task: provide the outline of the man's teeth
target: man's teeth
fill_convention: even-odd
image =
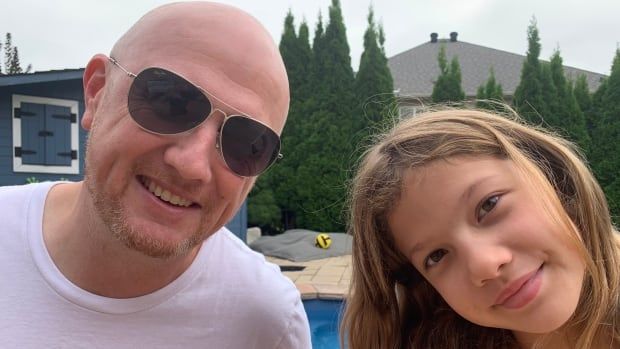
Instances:
[[[156,196],[162,200],[177,206],[188,207],[192,204],[192,202],[176,195],[171,194],[169,191],[163,189],[152,181],[150,179],[144,178],[144,183],[148,190]]]

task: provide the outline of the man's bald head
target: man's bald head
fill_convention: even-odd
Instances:
[[[281,132],[288,110],[289,99],[288,80],[283,62],[278,49],[270,35],[256,19],[244,11],[224,4],[208,2],[180,2],[166,5],[156,8],[145,15],[120,38],[113,48],[111,55],[131,70],[139,70],[149,66],[161,66],[166,63],[171,70],[179,71],[175,66],[190,66],[195,70],[201,70],[212,77],[219,74],[225,75],[230,82],[230,87],[253,90],[267,103],[273,104],[270,113],[278,114],[276,120],[268,120],[274,129]],[[211,87],[208,89],[220,98],[222,94],[213,90],[223,86]],[[235,101],[225,101],[235,105]]]
[[[267,31],[250,15],[233,7],[209,2],[187,2],[162,6],[146,14],[117,42],[111,53],[115,63],[103,54],[94,55],[84,71],[85,110],[80,122],[90,133],[86,156],[86,183],[94,209],[101,219],[102,225],[127,247],[153,257],[190,255],[189,251],[228,222],[243,203],[256,178],[240,176],[228,166],[223,155],[225,139],[222,135],[227,115],[243,114],[279,132],[283,129],[289,102],[288,79],[279,51]],[[150,132],[135,120],[129,106],[151,110],[177,107],[176,94],[185,103],[184,95],[189,89],[190,103],[199,98],[186,84],[161,86],[157,80],[140,75],[141,71],[154,67],[160,72],[166,70],[199,87],[209,98],[213,113],[195,128],[169,137]],[[190,203],[189,208],[171,202],[156,193],[166,191]],[[252,156],[264,145],[258,140],[249,146],[241,147]],[[133,88],[140,89],[142,81],[154,89],[138,90],[137,96],[131,94]],[[246,137],[244,130],[231,126],[235,136]],[[177,116],[175,110],[160,117]],[[123,71],[137,74],[133,79]],[[232,147],[239,143],[232,136]],[[163,95],[163,105],[159,99]]]

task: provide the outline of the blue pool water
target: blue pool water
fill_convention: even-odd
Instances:
[[[339,337],[339,319],[343,305],[342,301],[332,300],[303,300],[304,306],[309,319],[313,349],[336,349],[340,348]]]

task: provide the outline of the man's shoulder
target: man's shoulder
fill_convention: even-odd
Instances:
[[[252,250],[229,230],[224,226],[212,237],[218,240],[218,252],[222,252],[226,253],[225,258],[220,262],[230,265],[234,265],[239,272],[253,274],[260,272],[271,274],[275,277],[283,277],[278,266],[272,263],[268,262],[262,254]]]
[[[0,207],[18,209],[23,209],[27,204],[33,196],[36,191],[41,189],[45,186],[50,184],[46,183],[35,183],[37,184],[18,185],[0,186]],[[2,214],[7,214],[9,211],[3,210]]]
[[[218,277],[224,279],[225,284],[229,282],[241,286],[248,287],[249,289],[266,291],[274,295],[274,299],[280,297],[280,300],[284,300],[288,297],[281,298],[283,294],[288,294],[292,296],[287,301],[295,301],[299,294],[295,286],[292,281],[283,275],[278,266],[266,260],[262,254],[252,250],[243,242],[233,234],[227,228],[221,228],[213,237],[216,246],[212,246],[211,251],[218,257],[210,259],[212,265],[207,265],[207,269],[217,268],[219,273]]]
[[[3,197],[8,197],[22,194],[26,194],[34,189],[35,185],[30,184],[28,185],[14,185],[0,186],[0,196]]]
[[[39,190],[45,190],[53,185],[56,182],[43,182],[41,183],[37,183],[18,185],[12,185],[0,186],[0,198],[4,199],[13,198],[17,199],[29,197],[34,191]]]

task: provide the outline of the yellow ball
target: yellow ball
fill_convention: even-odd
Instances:
[[[327,249],[330,247],[331,243],[331,237],[327,234],[325,233],[321,233],[316,236],[315,241],[315,246],[319,248]]]

